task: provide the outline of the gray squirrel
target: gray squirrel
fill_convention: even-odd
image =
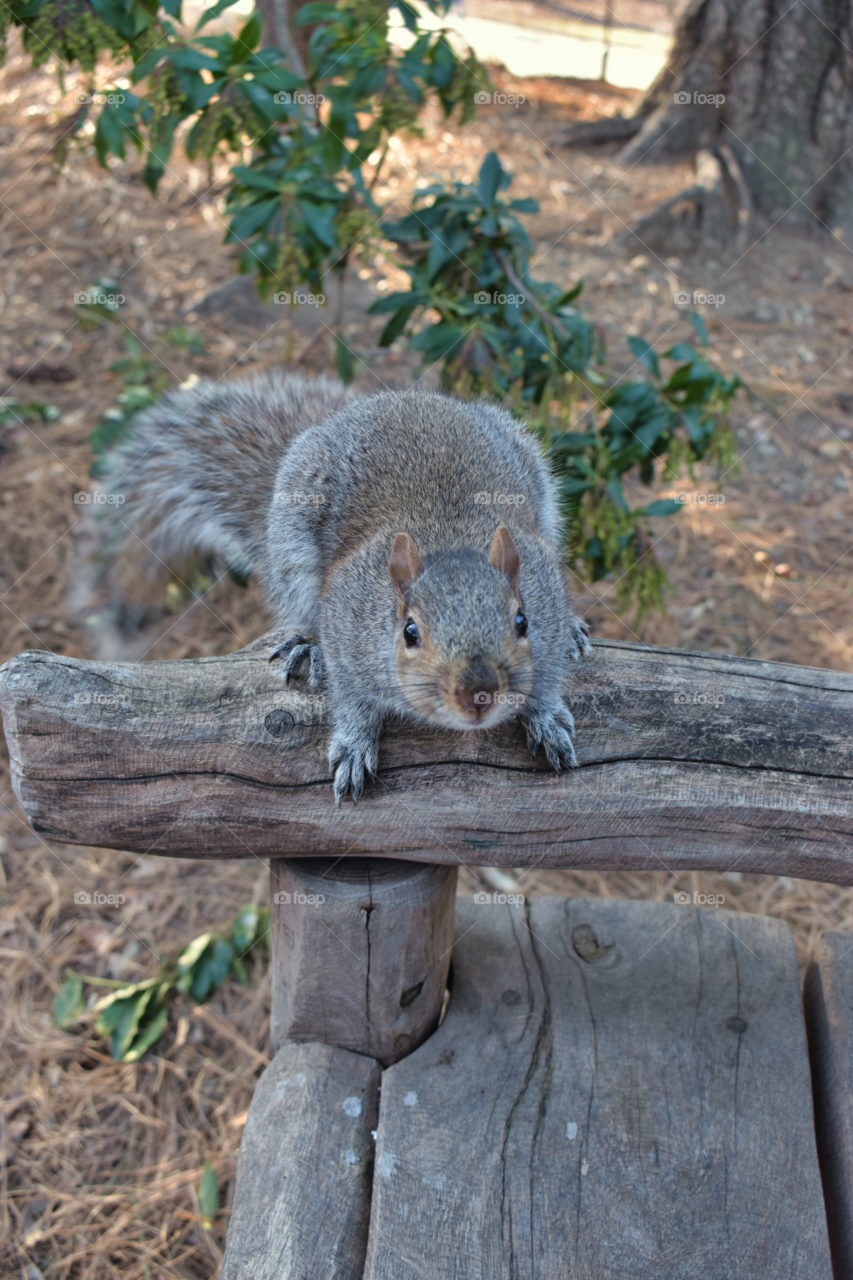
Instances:
[[[563,529],[553,480],[535,439],[509,413],[487,401],[469,402],[421,390],[358,394],[330,376],[310,378],[281,371],[220,383],[207,381],[168,394],[135,418],[127,435],[107,457],[107,485],[125,498],[103,525],[114,603],[127,611],[159,597],[170,573],[202,557],[245,575],[256,571],[275,619],[291,636],[272,653],[288,683],[306,663],[309,683],[325,681],[333,720],[329,754],[336,802],[362,794],[366,774],[376,775],[381,727],[391,717],[464,731],[490,728],[518,714],[533,752],[541,745],[553,769],[575,764],[573,718],[561,695],[569,664],[591,649],[586,626],[572,611],[561,552]]]

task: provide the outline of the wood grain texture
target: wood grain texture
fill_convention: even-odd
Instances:
[[[422,1043],[438,1025],[454,940],[454,911],[458,868],[379,859],[292,860],[272,859],[272,991],[271,1034],[274,1050],[288,1039],[321,1041],[367,1055],[386,1065],[398,1060]]]
[[[577,666],[566,692],[577,722],[578,769],[560,776],[527,753],[518,723],[479,736],[397,727],[382,736],[379,778],[358,802],[334,806],[325,754],[328,732],[321,694],[312,699],[304,686],[287,690],[267,657],[270,639],[228,657],[139,664],[99,664],[40,652],[23,654],[0,670],[0,704],[11,751],[15,792],[35,830],[48,839],[162,854],[207,857],[376,855],[417,861],[547,867],[711,869],[771,872],[853,884],[853,674],[613,642],[596,642],[593,656]]]
[[[835,1275],[843,1280],[853,1276],[853,934],[832,932],[822,936],[806,975],[804,997],[813,1083],[817,1144],[823,1181]]]
[[[303,1280],[329,1276],[339,1280],[362,1280],[370,1199],[373,1146],[371,1131],[376,1125],[380,1068],[371,1059],[323,1044],[284,1045],[258,1081],[241,1142],[234,1200],[220,1280]]]
[[[830,1280],[830,1260],[812,1120],[811,1092],[797,964],[789,929],[777,920],[699,908],[633,901],[542,898],[523,909],[458,899],[451,1000],[445,1021],[427,1044],[383,1073],[366,1280],[666,1280]]]

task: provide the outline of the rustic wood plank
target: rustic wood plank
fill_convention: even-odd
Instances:
[[[853,1276],[853,934],[834,932],[822,935],[806,975],[804,997],[813,1082],[817,1143],[823,1181],[833,1261],[837,1278]]]
[[[376,1124],[380,1067],[369,1058],[323,1044],[290,1044],[281,1048],[258,1082],[240,1146],[235,1193],[220,1280],[304,1280],[308,1277],[334,1277],[338,1280],[362,1280],[367,1231],[373,1158],[372,1130]]]
[[[457,867],[422,865],[404,861],[371,859],[272,859],[272,992],[271,1033],[274,1050],[288,1039],[321,1041],[367,1055],[386,1065],[410,1053],[434,1031],[440,1016],[453,944]]]
[[[286,691],[261,641],[249,651],[220,658],[138,664],[99,664],[40,652],[21,655],[0,670],[0,698],[12,759],[15,792],[35,830],[48,839],[182,856],[372,855],[432,862],[617,868],[738,869],[853,883],[853,674],[598,640],[593,656],[577,667],[567,691],[577,722],[578,770],[559,776],[528,755],[517,723],[477,736],[394,727],[382,738],[379,780],[358,803],[334,807],[325,755],[327,734],[322,697],[312,701],[304,687]]]
[[[366,1280],[552,1280],[712,1280],[830,1280],[830,1261],[813,1126],[809,1072],[795,952],[787,926],[776,920],[693,907],[615,900],[537,899],[526,909],[459,899],[450,1006],[444,1023],[423,1047],[383,1073]]]

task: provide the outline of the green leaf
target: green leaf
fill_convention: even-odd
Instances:
[[[418,12],[405,0],[394,0],[394,3],[389,7],[395,7],[399,10],[407,29],[413,33],[418,33]]]
[[[689,316],[692,324],[703,346],[707,346],[708,342],[708,332],[703,318],[696,311],[689,311]]]
[[[496,152],[492,150],[487,155],[479,172],[479,193],[484,208],[489,208],[494,204],[498,191],[502,184],[502,179],[506,176]]]
[[[219,1209],[219,1194],[217,1180],[210,1159],[206,1158],[197,1194],[199,1209],[203,1219],[205,1227],[209,1229]]]
[[[178,991],[182,994],[188,994],[192,983],[194,968],[207,948],[214,935],[210,932],[198,936],[189,943],[179,955],[177,965],[179,977],[176,984]]]
[[[53,1022],[55,1026],[63,1028],[73,1022],[84,1012],[85,1006],[83,996],[82,980],[79,974],[68,969],[65,981],[56,996],[53,1005]]]
[[[110,1003],[100,1002],[104,1007],[95,1025],[97,1032],[110,1036],[110,1052],[113,1059],[119,1061],[131,1046],[141,1020],[154,993],[153,984],[140,984],[133,995],[124,997],[119,993],[105,999]]]
[[[300,5],[292,24],[296,27],[317,23],[335,20],[341,18],[341,13],[334,4],[328,3],[317,2]]]
[[[416,308],[414,304],[409,306],[400,308],[385,325],[380,336],[378,344],[380,348],[387,348],[404,332],[406,325]]]
[[[136,83],[148,76],[162,59],[168,55],[169,49],[161,47],[157,47],[147,51],[139,61],[134,64],[131,74],[132,83]]]
[[[237,0],[218,0],[215,4],[204,11],[195,27],[195,33],[197,33],[209,22],[220,16],[220,14],[237,2]]]
[[[656,377],[660,377],[660,369],[657,357],[651,345],[639,335],[629,335],[627,339],[627,343],[632,352],[647,369]]]
[[[234,954],[231,944],[222,938],[217,938],[207,948],[194,966],[190,993],[196,1001],[203,1002],[221,986],[228,977]]]
[[[256,939],[259,920],[259,910],[257,904],[252,902],[245,905],[233,920],[231,931],[231,941],[237,956],[243,956],[251,947]]]
[[[665,358],[681,362],[692,362],[700,359],[701,357],[694,347],[685,343],[678,343],[663,353]]]
[[[324,246],[334,249],[337,245],[337,232],[329,213],[309,201],[300,200],[299,205],[306,223],[311,231]]]
[[[355,362],[353,354],[340,331],[335,333],[335,358],[337,374],[346,385],[353,381],[355,373]]]
[[[144,1026],[133,1042],[132,1046],[123,1056],[123,1061],[128,1062],[138,1061],[142,1056],[160,1037],[168,1024],[169,1012],[167,1008],[162,1008],[151,1020],[146,1022]]]
[[[675,499],[658,499],[649,504],[646,507],[635,510],[633,514],[647,517],[668,516],[676,513],[682,509],[683,504],[679,501]]]
[[[559,296],[555,302],[551,304],[549,309],[554,312],[574,301],[582,293],[584,282],[582,278],[577,284],[570,289]]]
[[[255,12],[244,25],[234,43],[229,66],[245,62],[260,42],[261,32],[261,21],[260,14]]]

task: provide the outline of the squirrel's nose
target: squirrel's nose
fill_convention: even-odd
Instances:
[[[496,672],[484,664],[477,663],[465,671],[457,683],[453,694],[461,708],[467,712],[484,712],[493,704],[494,696],[500,689],[500,681]]]

